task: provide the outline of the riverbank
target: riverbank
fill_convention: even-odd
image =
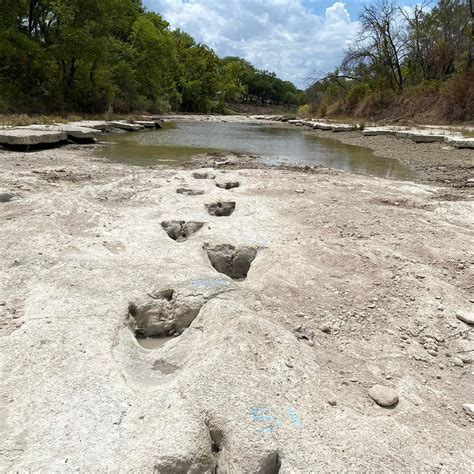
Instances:
[[[474,193],[474,188],[467,183],[474,177],[474,149],[456,149],[441,142],[427,143],[416,143],[409,139],[386,136],[364,136],[357,132],[338,133],[334,138],[342,143],[366,147],[372,150],[376,156],[396,159],[416,172],[414,180],[421,183],[432,184],[446,188],[445,196],[461,196],[467,198],[472,197]],[[327,137],[327,133],[320,130],[312,130],[310,133],[323,137]]]
[[[474,265],[473,240],[473,201],[445,201],[444,193],[468,193],[465,189],[367,177],[328,169],[255,167],[255,156],[224,154],[202,156],[180,168],[139,168],[91,156],[95,145],[73,145],[26,153],[0,150],[0,219],[4,237],[0,242],[0,331],[2,364],[0,403],[0,470],[207,472],[265,472],[378,471],[405,472],[409,470],[470,472],[473,468],[472,443],[472,326]],[[163,338],[161,348],[145,350],[135,336],[154,332]],[[427,160],[449,160],[435,144],[419,144],[413,150],[425,150]],[[383,149],[393,146],[382,137],[372,137]],[[415,145],[399,140],[400,155]],[[351,133],[339,133],[337,139],[357,140]],[[467,150],[454,150],[461,164]]]

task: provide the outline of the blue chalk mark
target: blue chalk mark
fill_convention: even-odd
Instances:
[[[253,407],[251,411],[251,416],[253,421],[265,423],[266,425],[257,430],[263,433],[272,433],[275,429],[279,429],[283,424],[281,420],[277,418],[270,414],[270,408]]]
[[[287,413],[291,421],[291,422],[295,427],[300,428],[301,426],[301,420],[299,416],[296,412],[292,406],[288,405],[286,408]]]
[[[273,415],[271,409],[266,407],[253,407],[250,414],[253,421],[263,424],[257,431],[264,433],[270,433],[283,427],[284,423],[281,419]],[[297,428],[301,428],[302,424],[299,416],[296,411],[290,404],[285,407],[285,413],[288,417],[293,427]]]
[[[193,286],[203,288],[214,288],[222,286],[230,285],[230,282],[229,282],[224,279],[192,279],[191,281]]]

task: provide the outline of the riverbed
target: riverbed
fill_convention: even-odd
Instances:
[[[263,125],[251,123],[230,123],[178,122],[161,130],[132,133],[112,134],[103,138],[101,146],[97,148],[97,154],[108,159],[124,163],[141,166],[153,166],[158,165],[175,166],[187,161],[197,154],[213,152],[234,152],[258,155],[263,163],[273,165],[318,165],[350,172],[385,178],[408,180],[414,178],[415,173],[397,159],[376,156],[369,148],[347,144],[333,138],[317,136],[312,132],[281,125]]]
[[[204,172],[182,166],[145,168],[94,157],[95,145],[73,146],[24,153],[0,150],[0,192],[10,196],[0,204],[0,348],[0,471],[34,471],[217,472],[279,472],[266,467],[281,464],[281,472],[344,471],[356,465],[363,472],[375,472],[383,465],[389,472],[407,472],[414,465],[425,471],[472,472],[472,422],[462,405],[472,404],[472,336],[458,316],[472,313],[473,251],[472,202],[438,200],[445,188],[352,174],[324,168],[259,167],[218,167]],[[180,336],[142,341],[130,325],[131,308],[163,308],[165,318],[188,315],[198,305]],[[231,277],[212,261],[209,249],[220,248],[255,253],[245,280]],[[198,231],[182,242],[172,239],[162,224],[173,221],[203,224]],[[388,410],[374,403],[368,389],[379,384],[396,391],[399,405]],[[231,216],[212,214],[208,209],[220,202],[235,205]],[[442,144],[417,148],[442,159]],[[399,152],[411,156],[410,148],[398,141]],[[219,156],[219,162],[233,162],[234,154]]]

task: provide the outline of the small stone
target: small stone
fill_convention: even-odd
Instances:
[[[474,404],[464,404],[462,407],[465,413],[469,416],[474,419]]]
[[[320,329],[323,333],[330,334],[332,330],[331,326],[328,324],[325,324],[321,325]]]
[[[453,357],[452,360],[453,364],[458,367],[463,367],[464,365],[463,361],[458,357]]]
[[[463,354],[464,355],[460,355],[459,357],[465,365],[466,364],[470,364],[472,363],[472,359],[469,355]]]
[[[438,354],[435,350],[429,349],[428,348],[427,353],[430,355],[434,357],[436,357]]]
[[[328,399],[328,404],[332,406],[337,406],[337,401],[334,399],[330,399],[329,401]]]
[[[457,311],[456,314],[457,319],[467,324],[474,325],[474,313],[470,313],[466,311]]]
[[[379,405],[383,407],[390,407],[394,406],[398,404],[399,398],[397,393],[394,389],[380,385],[375,385],[369,389],[368,393],[371,398]]]

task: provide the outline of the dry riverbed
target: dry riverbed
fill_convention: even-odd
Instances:
[[[249,473],[364,472],[473,472],[473,424],[473,310],[474,304],[473,205],[468,189],[380,179],[323,169],[268,168],[257,166],[251,156],[203,155],[185,167],[172,169],[131,167],[91,157],[92,146],[74,146],[27,153],[0,151],[0,221],[2,227],[0,281],[0,471],[123,471],[168,473],[241,472]],[[416,164],[442,153],[441,144],[410,145],[399,139],[401,157]],[[389,147],[389,137],[363,138],[375,147]],[[141,346],[149,335],[160,342],[152,351]],[[425,165],[423,181],[441,182]],[[358,140],[350,132],[337,137],[350,143]],[[456,150],[461,164],[469,161],[463,150]],[[451,169],[451,154],[440,164],[433,164]],[[462,200],[446,200],[446,195],[460,196]]]
[[[474,149],[457,149],[442,143],[416,143],[411,140],[386,136],[367,137],[358,132],[337,133],[337,139],[342,143],[367,147],[373,150],[376,156],[397,159],[417,173],[416,181],[428,184],[435,184],[446,188],[443,192],[446,198],[472,198],[474,188],[466,186],[467,180],[474,177]],[[307,132],[318,136],[331,138],[334,134],[319,130],[312,130]]]

